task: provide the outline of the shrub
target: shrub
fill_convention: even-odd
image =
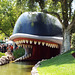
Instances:
[[[0,52],[0,58],[3,56],[5,56],[5,53]]]
[[[13,55],[15,59],[20,57],[24,55],[25,54],[25,50],[24,49],[20,47],[20,48],[13,51]]]
[[[71,48],[74,48],[75,50],[75,33],[72,34],[71,43]]]

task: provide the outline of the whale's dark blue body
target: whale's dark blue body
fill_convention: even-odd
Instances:
[[[62,35],[62,31],[61,27],[62,29],[61,25],[58,20],[54,17],[48,14],[43,13],[39,12],[30,13],[26,12],[22,14],[18,19],[15,25],[14,29],[13,34],[18,33],[22,33],[35,35],[44,36],[61,36]]]

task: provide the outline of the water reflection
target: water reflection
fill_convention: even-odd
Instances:
[[[12,63],[1,66],[0,67],[0,75],[31,75],[31,70],[35,63],[36,65],[37,61],[31,61],[33,62],[27,61],[25,62],[20,62]]]

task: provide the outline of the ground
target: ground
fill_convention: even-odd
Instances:
[[[41,62],[41,64],[37,69],[39,73],[39,75],[75,75],[75,59],[72,55],[73,52],[74,54],[75,50],[71,50],[61,55],[55,57],[51,59],[49,59],[45,61]]]

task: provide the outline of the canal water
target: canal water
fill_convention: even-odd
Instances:
[[[0,67],[0,75],[31,75],[31,71],[33,66],[38,62],[36,61],[30,61],[32,62],[28,61],[24,61],[26,62],[19,62],[11,63],[1,66]]]

